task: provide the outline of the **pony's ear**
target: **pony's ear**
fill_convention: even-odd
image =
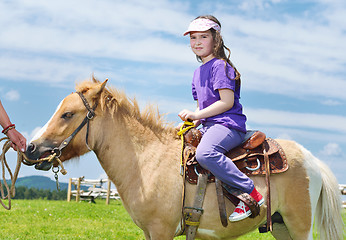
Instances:
[[[89,95],[93,97],[91,98],[99,97],[99,96],[104,89],[108,80],[107,78],[103,83],[98,84],[90,89],[89,88],[88,94],[91,94]]]

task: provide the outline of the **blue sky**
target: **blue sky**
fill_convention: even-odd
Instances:
[[[92,73],[101,80],[108,78],[111,86],[124,89],[130,97],[135,96],[143,107],[148,103],[157,103],[161,113],[167,113],[167,120],[178,123],[177,113],[183,108],[195,109],[190,90],[193,71],[199,65],[189,47],[189,39],[182,36],[190,21],[199,15],[213,14],[222,22],[222,34],[226,44],[232,51],[231,59],[242,75],[242,103],[248,119],[248,129],[260,129],[272,138],[283,138],[297,141],[330,166],[340,183],[346,184],[346,78],[346,32],[345,1],[306,0],[201,1],[169,0],[154,1],[132,0],[125,1],[97,0],[54,1],[34,0],[2,0],[0,4],[0,94],[2,102],[16,126],[29,140],[49,119],[62,99],[74,90],[75,83],[90,77]],[[69,175],[60,177],[63,182],[70,177],[84,176],[89,179],[106,177],[94,154],[90,153],[76,161],[65,164]],[[38,175],[54,176],[51,172],[41,172],[23,165],[19,176]],[[14,159],[16,154],[11,151],[10,156]]]

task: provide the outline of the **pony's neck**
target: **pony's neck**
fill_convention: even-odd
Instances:
[[[169,172],[173,166],[169,161],[174,161],[172,154],[176,156],[176,161],[179,161],[179,141],[174,139],[173,135],[164,131],[160,134],[145,126],[135,119],[127,118],[118,118],[112,119],[106,116],[102,125],[103,132],[98,134],[99,140],[95,143],[96,148],[94,150],[103,168],[109,177],[115,184],[119,192],[122,197],[131,194],[130,191],[137,191],[137,194],[145,195],[151,190],[147,188],[149,182],[154,181],[157,174],[159,164]],[[172,146],[176,146],[172,150]],[[180,166],[178,162],[176,166]]]

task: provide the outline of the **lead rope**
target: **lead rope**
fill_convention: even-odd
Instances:
[[[7,210],[11,210],[11,200],[15,195],[15,183],[18,177],[18,174],[22,163],[26,165],[31,165],[45,161],[51,162],[54,160],[56,160],[61,168],[60,172],[64,175],[68,173],[67,172],[58,156],[54,153],[47,157],[35,160],[28,159],[24,153],[18,150],[17,151],[17,161],[15,170],[13,175],[7,162],[5,154],[7,153],[10,148],[12,143],[8,137],[0,138],[0,142],[5,141],[2,148],[2,152],[0,156],[0,160],[2,168],[2,181],[0,178],[0,202],[3,207]],[[55,177],[57,184],[57,189],[59,189],[58,175],[59,167],[57,171],[53,169],[53,173],[55,173]],[[6,170],[10,176],[11,182],[11,187],[10,189],[6,180]],[[2,201],[8,198],[8,206]],[[5,196],[4,186],[7,192]]]
[[[11,197],[15,197],[15,184],[21,164],[21,159],[20,161],[19,152],[18,155],[17,162],[14,174],[13,176],[12,172],[9,167],[6,160],[5,154],[10,148],[12,143],[11,142],[7,137],[5,137],[1,139],[0,140],[1,143],[3,140],[7,140],[4,144],[2,148],[2,153],[0,159],[2,167],[2,178],[3,180],[0,179],[0,196],[1,194],[0,202],[3,207],[7,210],[11,210]],[[9,174],[11,179],[11,188],[9,188],[9,187],[6,180],[6,169]],[[8,199],[8,207],[3,201],[3,199]],[[4,186],[6,189],[6,195],[5,197]]]

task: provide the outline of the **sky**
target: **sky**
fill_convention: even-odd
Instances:
[[[185,108],[193,110],[196,105],[191,96],[191,83],[193,72],[199,65],[189,46],[189,38],[181,36],[192,20],[199,15],[211,14],[217,17],[222,24],[221,31],[225,43],[232,51],[231,60],[242,76],[241,102],[248,119],[247,128],[261,130],[269,137],[293,140],[301,144],[329,166],[341,184],[346,184],[346,26],[346,2],[342,0],[254,0],[250,1],[222,0],[209,1],[205,0],[160,0],[156,1],[134,0],[121,1],[115,0],[76,0],[72,1],[16,0],[0,0],[0,98],[12,121],[20,132],[29,140],[48,121],[63,98],[75,90],[75,83],[87,79],[93,74],[100,80],[108,79],[109,86],[123,89],[129,97],[136,96],[142,108],[149,103],[157,104],[161,114],[166,114],[167,121],[179,124],[178,112]],[[60,181],[67,182],[68,178],[84,176],[89,179],[97,179],[107,177],[93,152],[65,164],[67,176],[59,175]],[[37,171],[32,167],[22,166],[19,176],[44,175],[54,179],[52,172]],[[7,158],[15,162],[16,154],[11,150]]]

